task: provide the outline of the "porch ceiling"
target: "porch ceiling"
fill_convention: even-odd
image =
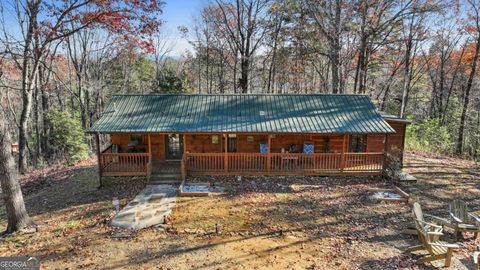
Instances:
[[[199,132],[286,133],[394,133],[395,131],[382,117],[376,110],[369,97],[364,95],[335,95],[325,94],[303,95],[292,94],[280,95],[253,94],[243,95],[236,94],[218,95],[190,95],[164,94],[162,95],[116,95],[111,98],[102,116],[87,132],[113,133],[118,132],[154,132],[177,133]]]

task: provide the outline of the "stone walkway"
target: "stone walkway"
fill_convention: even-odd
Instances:
[[[118,213],[111,221],[111,226],[132,229],[140,229],[159,224],[165,223],[165,219],[171,212],[175,205],[178,188],[178,185],[162,184],[156,185],[149,185],[143,190]]]

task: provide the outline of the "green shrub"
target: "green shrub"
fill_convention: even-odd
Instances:
[[[421,123],[413,123],[408,126],[406,132],[406,144],[407,148],[412,149],[418,150],[426,152],[431,152],[444,154],[448,154],[452,153],[454,143],[451,135],[446,125],[441,125],[438,119],[429,119]]]
[[[81,126],[81,121],[77,118],[71,117],[68,113],[54,109],[52,109],[47,114],[47,123],[49,130],[49,135],[48,140],[49,144],[49,148],[52,152],[50,156],[55,160],[62,159],[67,162],[68,165],[72,165],[77,162],[89,158],[89,148],[86,142],[85,136]]]

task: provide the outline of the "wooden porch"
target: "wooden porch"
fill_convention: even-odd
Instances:
[[[101,152],[99,156],[99,172],[101,176],[150,176],[152,168],[151,157],[150,153],[112,153],[111,145]]]
[[[317,153],[313,154],[281,153],[264,154],[254,153],[186,153],[179,164],[183,176],[224,175],[336,175],[349,174],[360,175],[364,174],[373,175],[380,175],[383,169],[384,153],[347,153],[343,154]],[[150,177],[153,171],[172,170],[172,163],[152,163],[150,153],[115,153],[103,152],[100,156],[100,168],[101,176],[143,176]]]
[[[206,153],[190,152],[188,147],[193,143],[188,140],[186,134],[181,135],[184,142],[179,151],[181,159],[173,163],[167,163],[165,159],[155,159],[155,151],[152,152],[152,142],[153,134],[145,134],[144,144],[135,152],[123,152],[117,153],[118,149],[112,153],[112,146],[98,152],[99,168],[99,176],[145,176],[149,179],[153,172],[159,174],[168,173],[168,170],[180,171],[183,178],[187,176],[244,175],[264,175],[268,176],[295,175],[380,175],[384,167],[385,152],[347,152],[347,135],[341,136],[342,140],[339,142],[340,152],[328,153],[285,153],[271,152],[271,135],[266,135],[267,139],[268,151],[263,153],[228,152],[227,136],[220,136],[221,140],[219,142],[221,152],[212,152]],[[162,147],[155,146],[153,149]],[[188,141],[190,145],[186,146]],[[380,146],[385,149],[384,145]]]

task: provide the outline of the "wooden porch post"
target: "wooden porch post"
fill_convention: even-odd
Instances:
[[[185,180],[187,175],[187,166],[186,162],[187,158],[187,145],[186,134],[183,134],[183,147],[182,162],[181,166],[182,172],[182,176],[183,180]]]
[[[401,161],[400,159],[401,164],[401,168],[403,169],[404,159],[405,143],[405,140],[407,124],[403,124],[403,130],[401,152]]]
[[[342,153],[341,157],[340,168],[340,172],[343,173],[345,167],[346,155],[345,156],[347,149],[347,139],[348,135],[344,133],[343,138]]]
[[[97,132],[95,133],[96,147],[97,159],[98,171],[99,185],[100,183],[99,188],[101,188],[103,187],[102,176],[101,159],[100,141],[99,136],[99,132]]]
[[[186,134],[183,134],[183,154],[182,156],[186,154],[187,152],[187,146],[186,142],[187,142],[186,138]]]
[[[386,134],[385,137],[384,154],[382,167],[382,171],[385,171],[386,168],[388,148],[389,140],[389,134]]]
[[[222,137],[224,140],[224,170],[226,174],[228,171],[228,156],[227,152],[228,146],[228,136],[227,134],[223,134]]]
[[[147,179],[149,182],[150,178],[152,169],[152,163],[153,163],[152,159],[151,142],[151,136],[149,132],[147,136],[148,140],[148,151],[149,157],[148,155],[147,172]]]
[[[148,137],[148,150],[150,161],[151,161],[152,154],[151,149],[151,137],[149,132]]]
[[[267,157],[266,170],[267,168],[266,174],[269,175],[270,175],[271,167],[271,134],[268,134],[268,150]]]

